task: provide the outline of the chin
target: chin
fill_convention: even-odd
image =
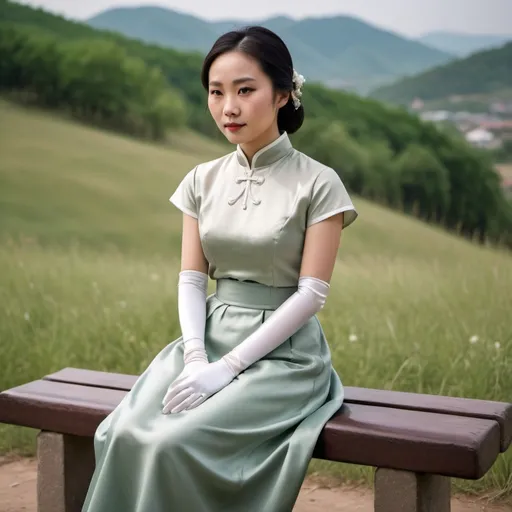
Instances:
[[[251,139],[246,135],[241,133],[231,132],[227,131],[229,130],[223,130],[223,132],[225,136],[228,141],[234,144],[242,144],[246,142]]]

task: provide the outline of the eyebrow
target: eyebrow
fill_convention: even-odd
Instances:
[[[256,81],[257,80],[251,77],[242,77],[234,80],[231,82],[235,85],[237,85],[241,83],[252,81]],[[221,86],[223,82],[217,81],[212,81],[208,83],[211,86]]]

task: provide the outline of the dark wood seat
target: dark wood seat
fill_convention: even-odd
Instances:
[[[489,401],[347,387],[344,405],[326,425],[315,449],[314,457],[327,460],[352,463],[415,473],[438,475],[468,479],[479,479],[489,470],[501,452],[507,450],[512,440],[512,404]],[[23,426],[60,434],[92,438],[98,425],[119,403],[136,381],[137,376],[67,368],[43,378],[0,393],[0,422]]]

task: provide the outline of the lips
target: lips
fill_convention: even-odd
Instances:
[[[244,124],[232,123],[228,123],[224,125],[227,130],[233,131],[237,131],[244,127],[245,126]]]

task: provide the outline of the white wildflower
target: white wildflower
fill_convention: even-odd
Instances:
[[[120,307],[124,309],[125,307],[126,309],[127,304],[124,300],[119,302]]]
[[[474,335],[470,337],[469,342],[472,344],[474,344],[478,342],[479,341],[479,337],[476,335]]]
[[[501,346],[500,342],[495,342],[495,344],[494,345],[497,350],[498,350],[502,347]]]
[[[349,342],[354,343],[352,342],[357,342],[358,340],[358,338],[356,334],[350,334],[349,337]]]
[[[25,312],[24,314],[24,318],[27,322],[30,321],[30,314],[29,312]]]

